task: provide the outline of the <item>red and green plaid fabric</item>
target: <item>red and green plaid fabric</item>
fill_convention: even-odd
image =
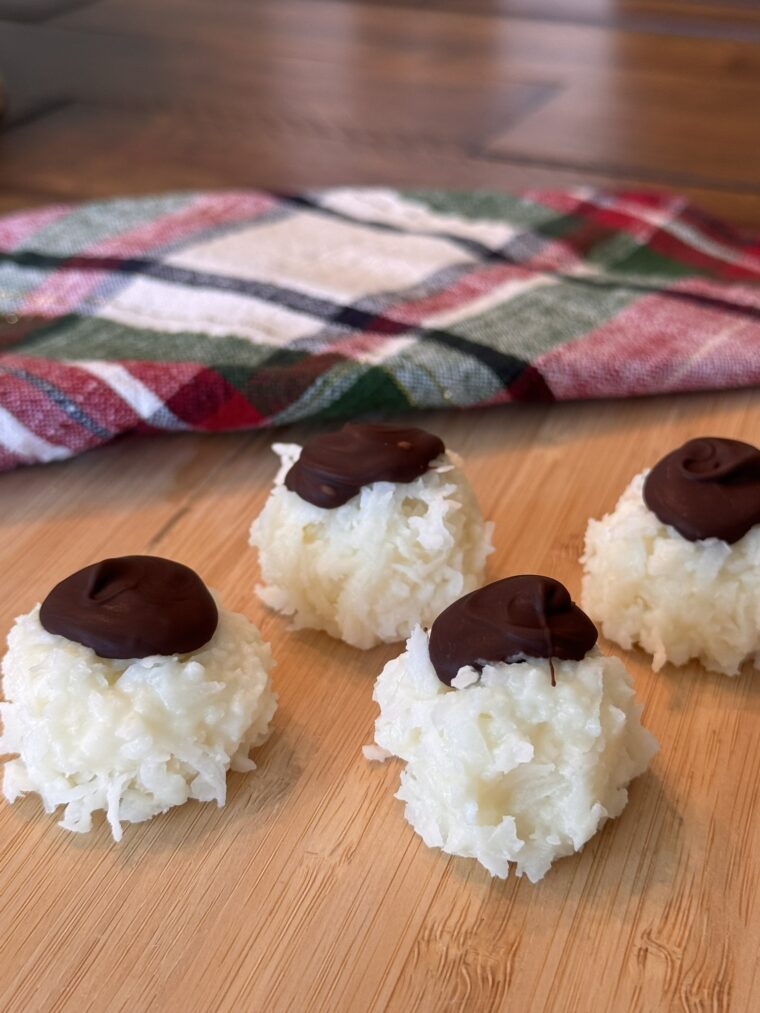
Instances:
[[[623,396],[752,385],[760,381],[760,239],[743,236],[671,196],[590,191],[530,192],[518,197],[490,193],[344,188],[290,195],[254,191],[177,194],[46,207],[0,219],[0,468],[65,458],[129,432],[227,430],[284,424],[308,418],[334,420],[426,408],[483,406],[519,401]]]

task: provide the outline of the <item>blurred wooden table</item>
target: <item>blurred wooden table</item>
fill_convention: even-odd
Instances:
[[[0,475],[0,629],[72,569],[106,554],[154,551],[194,565],[232,608],[247,612],[273,644],[281,703],[272,740],[259,752],[257,773],[231,776],[225,810],[193,804],[128,831],[117,849],[102,826],[87,839],[64,834],[32,798],[0,810],[0,1008],[4,1013],[227,1010],[284,1013],[395,1011],[749,1011],[758,1008],[760,684],[751,674],[732,681],[691,668],[652,675],[643,656],[629,653],[647,723],[663,744],[652,770],[633,786],[628,810],[575,857],[560,861],[541,884],[491,880],[479,866],[425,849],[404,822],[396,789],[399,765],[368,766],[359,752],[373,732],[372,680],[396,646],[361,654],[316,633],[291,634],[250,595],[258,572],[245,535],[276,470],[268,433],[200,438],[184,436],[122,441],[71,462]],[[742,224],[760,226],[760,13],[752,3],[679,3],[674,0],[435,0],[429,2],[250,0],[0,0],[0,62],[11,100],[0,141],[0,210],[53,200],[180,187],[409,183],[516,188],[535,185],[657,186],[685,191],[709,209]],[[610,508],[630,475],[685,438],[705,432],[759,441],[760,402],[755,391],[610,403],[527,406],[420,418],[461,452],[486,513],[498,522],[491,576],[528,570],[551,573],[579,590],[578,557],[587,518]]]
[[[0,0],[0,13],[42,17],[37,23],[0,21],[0,65],[8,83],[10,112],[0,146],[0,193],[5,207],[46,200],[168,188],[247,185],[285,188],[353,182],[515,188],[536,185],[660,186],[688,193],[707,208],[745,224],[760,224],[760,10],[754,0],[416,0],[81,0]]]

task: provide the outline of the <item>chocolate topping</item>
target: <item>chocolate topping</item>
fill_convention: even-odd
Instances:
[[[424,473],[432,461],[445,451],[444,443],[437,437],[418,428],[379,423],[347,423],[340,430],[315,437],[304,446],[299,459],[285,476],[285,486],[306,501],[323,508],[331,509],[341,506],[357,495],[361,487],[379,481],[409,483]]]
[[[694,541],[715,537],[729,543],[735,543],[760,521],[760,450],[745,442],[715,437],[692,439],[666,456],[651,470],[644,483],[643,497],[646,504],[661,521],[672,526],[687,540]]]
[[[189,653],[209,642],[216,629],[219,615],[214,600],[199,576],[186,565],[158,557],[134,555],[107,559],[75,572],[52,589],[40,607],[40,621],[45,629],[91,648],[101,657],[118,659]]]
[[[594,624],[572,600],[566,588],[558,580],[538,575],[519,575],[499,580],[464,596],[441,613],[432,625],[429,646],[431,660],[440,681],[449,686],[460,668],[469,665],[481,671],[485,664],[521,660],[525,657],[581,660],[596,642],[598,634]]]

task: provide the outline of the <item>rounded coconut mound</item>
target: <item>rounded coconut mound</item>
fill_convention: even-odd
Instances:
[[[447,605],[482,583],[486,557],[492,550],[490,542],[492,524],[484,522],[477,501],[460,467],[461,461],[449,451],[435,460],[423,475],[407,484],[379,481],[363,487],[353,498],[334,510],[316,506],[284,487],[284,477],[302,452],[299,445],[274,444],[273,448],[283,462],[268,500],[251,527],[250,543],[258,549],[263,584],[255,589],[265,604],[293,618],[294,627],[320,629],[359,648],[406,639],[416,623],[429,624]]]
[[[394,754],[406,762],[397,797],[406,803],[405,817],[428,846],[441,848],[446,853],[477,859],[494,877],[506,878],[511,861],[517,874],[538,882],[556,859],[579,851],[607,819],[618,816],[627,803],[627,784],[645,770],[658,747],[654,737],[640,725],[641,708],[635,701],[632,680],[620,660],[592,650],[580,661],[554,661],[555,687],[548,659],[527,659],[521,662],[485,664],[479,676],[471,667],[461,669],[450,689],[439,680],[430,659],[427,633],[417,627],[401,656],[387,664],[377,680],[373,696],[381,711],[375,726],[375,745],[364,748],[368,760]]]
[[[90,648],[48,631],[39,622],[39,606],[17,619],[8,639],[9,648],[2,665],[5,702],[0,704],[4,728],[0,743],[0,753],[19,754],[5,764],[3,790],[10,803],[27,791],[40,794],[46,813],[65,805],[61,826],[71,831],[86,832],[92,828],[92,813],[104,809],[115,840],[122,837],[121,821],[140,822],[192,799],[225,803],[227,770],[248,771],[256,767],[247,754],[266,739],[277,703],[267,674],[273,665],[270,649],[247,618],[219,607],[219,623],[209,643],[188,655],[156,655],[139,659],[112,660],[99,657]]]
[[[588,524],[582,561],[584,568],[581,603],[592,619],[599,623],[605,636],[627,649],[637,644],[653,655],[653,668],[658,671],[667,661],[677,666],[697,658],[707,669],[734,676],[748,659],[760,668],[760,526],[756,526],[731,545],[715,537],[691,542],[660,520],[645,504],[642,493],[647,471],[635,476],[612,512]]]

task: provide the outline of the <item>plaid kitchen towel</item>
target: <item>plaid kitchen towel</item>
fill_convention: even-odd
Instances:
[[[64,458],[128,432],[224,430],[426,408],[482,406],[514,401],[623,396],[757,384],[760,377],[760,244],[697,212],[679,198],[651,194],[533,191],[518,197],[484,193],[344,188],[290,195],[254,191],[175,194],[43,208],[0,218],[0,468]]]

